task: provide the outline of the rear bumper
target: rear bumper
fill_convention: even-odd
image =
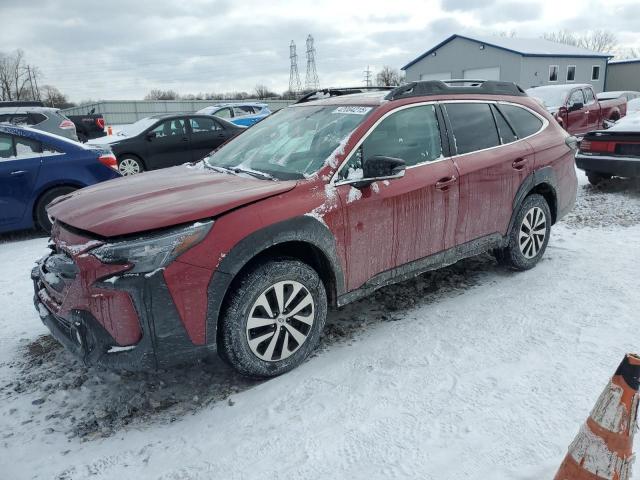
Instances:
[[[629,177],[640,177],[640,158],[628,157],[618,157],[602,155],[585,155],[580,153],[576,155],[576,164],[578,168],[588,172],[607,174],[614,176]]]
[[[34,283],[34,304],[42,321],[54,337],[69,351],[88,365],[97,365],[111,369],[135,371],[165,368],[178,364],[191,362],[216,352],[215,345],[194,345],[190,340],[182,323],[162,275],[160,272],[149,277],[142,275],[123,275],[107,282],[96,282],[101,289],[114,289],[127,292],[130,296],[137,312],[142,333],[140,340],[134,345],[121,347],[89,311],[78,309],[71,309],[62,314],[54,312],[44,297],[46,290],[42,287],[41,270],[38,265],[31,271],[31,277]],[[113,322],[117,322],[118,312],[111,312]]]

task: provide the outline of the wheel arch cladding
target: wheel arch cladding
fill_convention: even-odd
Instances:
[[[234,246],[232,250],[225,255],[211,279],[208,290],[207,327],[207,344],[216,341],[219,317],[234,281],[249,269],[265,259],[289,257],[297,259],[308,264],[317,271],[327,291],[328,301],[331,305],[336,305],[337,297],[344,292],[344,277],[342,267],[338,258],[334,235],[324,224],[311,216],[300,216],[268,226],[244,238]]]
[[[555,224],[558,214],[557,183],[554,171],[552,167],[545,167],[530,174],[521,184],[517,192],[513,202],[513,208],[508,230],[507,231],[507,236],[513,227],[519,209],[523,201],[528,195],[536,193],[542,195],[548,203],[552,219],[552,224]]]

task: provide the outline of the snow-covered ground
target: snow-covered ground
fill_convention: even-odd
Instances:
[[[152,374],[119,374],[84,368],[49,338],[31,303],[30,270],[33,260],[45,253],[46,239],[27,234],[0,238],[0,479],[111,479],[115,478],[188,479],[400,478],[411,479],[551,479],[577,431],[626,351],[639,351],[640,301],[637,270],[640,253],[640,185],[615,179],[599,189],[586,185],[582,175],[577,209],[555,228],[544,260],[533,270],[518,274],[500,269],[488,254],[383,290],[330,316],[321,349],[301,367],[281,377],[262,382],[242,379],[218,361]]]

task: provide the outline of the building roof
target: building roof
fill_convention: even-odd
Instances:
[[[636,63],[640,63],[640,58],[635,58],[633,59],[629,59],[613,60],[609,61],[609,64],[617,64]]]
[[[456,38],[461,38],[528,57],[562,57],[611,58],[611,55],[600,52],[596,52],[573,46],[538,38],[515,38],[511,37],[475,36],[472,37],[458,34],[454,34],[424,53],[401,68],[404,70],[416,63]]]

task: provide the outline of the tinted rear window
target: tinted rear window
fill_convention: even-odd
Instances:
[[[498,134],[492,113],[489,104],[479,103],[451,103],[446,105],[446,109],[452,128],[458,155],[484,149],[500,145]]]
[[[543,122],[536,116],[530,112],[520,107],[502,104],[498,107],[505,115],[507,119],[515,131],[519,138],[525,138],[537,132],[542,128]]]

